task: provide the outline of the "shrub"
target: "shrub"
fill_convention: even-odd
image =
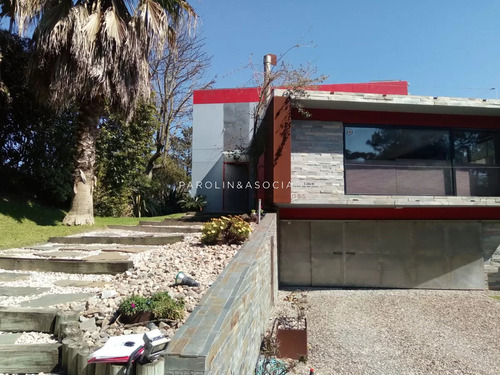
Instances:
[[[178,202],[185,211],[202,211],[202,209],[206,206],[207,202],[206,201],[206,197],[202,195],[196,195],[195,197],[191,197],[188,193],[183,198],[178,201]]]
[[[154,294],[152,298],[152,311],[156,319],[161,319],[180,320],[184,318],[184,299],[179,299],[175,300],[166,292],[159,292]]]
[[[220,218],[214,218],[203,226],[202,231],[202,237],[201,239],[202,243],[209,245],[216,244],[238,244],[244,242],[249,236],[251,232],[250,224],[246,222],[239,216],[234,216],[226,217],[224,216]]]

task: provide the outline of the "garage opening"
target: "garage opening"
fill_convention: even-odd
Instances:
[[[481,248],[481,223],[477,221],[367,221],[305,220],[281,220],[279,224],[279,279],[281,285],[329,287],[379,287],[402,288],[457,289],[485,289],[485,282],[483,258]]]

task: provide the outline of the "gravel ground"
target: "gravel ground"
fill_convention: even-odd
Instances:
[[[149,330],[143,326],[126,326],[117,322],[113,323],[113,316],[123,298],[133,294],[150,295],[158,291],[168,291],[173,298],[184,298],[186,314],[184,320],[171,323],[160,322],[160,330],[171,337],[184,322],[205,293],[240,247],[236,245],[223,245],[205,246],[200,243],[201,233],[187,234],[184,241],[160,247],[130,256],[134,263],[133,269],[117,275],[84,275],[57,273],[30,272],[30,278],[26,280],[0,283],[1,286],[26,286],[49,287],[50,290],[32,296],[4,297],[0,298],[0,306],[12,307],[17,306],[22,302],[34,299],[47,294],[57,294],[81,292],[95,293],[95,296],[85,301],[56,305],[60,310],[70,310],[79,313],[84,340],[83,344],[92,347],[102,346],[110,336],[144,332]],[[73,287],[61,287],[53,284],[59,280],[83,280],[101,283],[104,286],[79,288]],[[43,334],[33,333],[25,333],[15,344],[50,342],[52,339]],[[200,283],[200,287],[192,287],[173,285],[176,274],[182,271]],[[114,230],[117,235],[128,235],[130,232]],[[102,235],[108,232],[96,232],[86,235]]]
[[[403,290],[332,290],[306,290],[307,302],[306,312],[308,327],[309,359],[307,364],[298,364],[290,373],[307,375],[312,366],[315,370],[315,375],[350,374],[500,374],[500,301],[490,298],[493,292],[469,291]],[[275,316],[295,315],[290,303],[284,300],[291,291],[280,291]]]

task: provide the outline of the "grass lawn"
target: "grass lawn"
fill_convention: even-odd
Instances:
[[[489,296],[494,299],[500,300],[500,296]]]
[[[0,249],[15,248],[45,243],[50,237],[57,236],[62,236],[106,228],[107,225],[136,225],[141,221],[159,221],[169,217],[177,218],[183,216],[183,214],[175,214],[166,216],[138,218],[130,217],[95,217],[95,225],[89,226],[66,226],[61,224],[66,212],[55,208],[46,207],[30,201],[19,201],[4,197],[0,197]]]

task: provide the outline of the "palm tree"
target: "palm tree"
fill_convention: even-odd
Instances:
[[[16,26],[21,34],[33,30],[35,49],[33,61],[30,67],[30,80],[39,97],[59,109],[75,106],[78,111],[78,132],[77,157],[74,175],[74,196],[70,210],[62,223],[69,225],[94,224],[92,194],[96,181],[94,171],[96,156],[96,143],[100,119],[106,106],[125,115],[130,119],[139,100],[149,98],[150,87],[148,57],[152,53],[162,48],[167,40],[171,42],[175,40],[175,28],[185,17],[189,21],[196,17],[194,10],[185,0],[0,0],[2,11],[0,15],[10,17],[12,27]]]

